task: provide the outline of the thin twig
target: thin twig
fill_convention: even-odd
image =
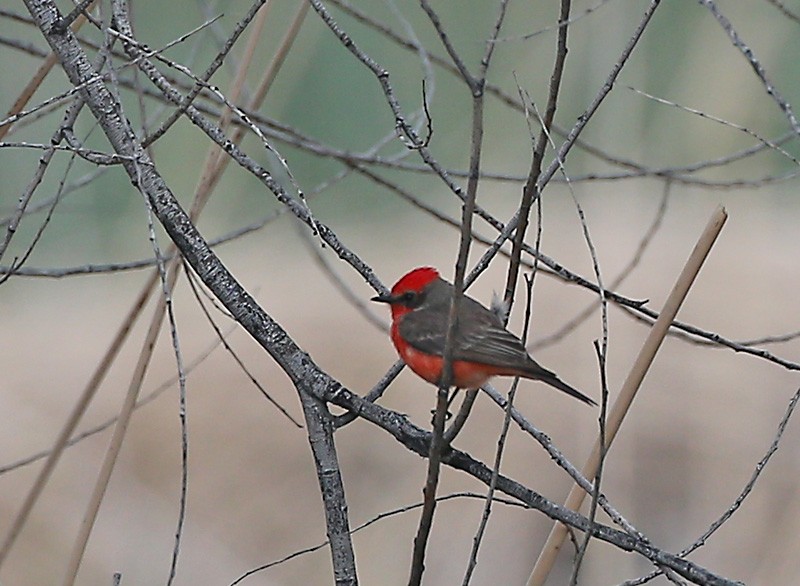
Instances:
[[[768,77],[765,69],[753,51],[741,38],[728,18],[721,13],[713,0],[697,0],[702,6],[706,7],[729,37],[734,47],[742,53],[761,82],[767,94],[773,99],[785,116],[795,134],[800,134],[800,125],[791,105],[781,94]]]
[[[773,5],[779,10],[786,16],[797,23],[800,23],[800,15],[797,14],[791,11],[779,0],[767,0],[767,2]]]
[[[675,108],[693,115],[733,129],[745,134],[753,138],[766,148],[777,152],[790,161],[796,166],[800,165],[800,161],[790,153],[781,147],[777,142],[764,138],[756,132],[743,125],[737,124],[719,117],[698,109],[689,107],[663,98],[658,97],[638,89],[631,86],[626,86],[633,92],[657,103]]]
[[[477,563],[478,552],[483,539],[492,509],[501,465],[511,421],[511,411],[518,386],[520,381],[519,377],[515,377],[509,391],[507,404],[500,433],[497,442],[494,462],[492,468],[492,475],[485,498],[483,511],[479,525],[473,538],[473,542],[465,575],[462,581],[462,586],[468,586]],[[533,284],[534,280],[533,275],[530,279],[526,277],[527,285],[527,299],[522,341],[524,345],[530,326],[531,316]]]
[[[603,346],[595,339],[594,345],[600,374],[602,396],[600,413],[598,418],[599,426],[599,434],[600,456],[596,473],[593,482],[593,489],[591,493],[591,506],[588,518],[593,527],[596,523],[596,515],[601,492],[600,491],[602,472],[608,446],[606,442],[606,421],[609,395],[606,374],[606,359]],[[570,580],[570,586],[577,586],[580,570],[592,536],[592,531],[587,531],[575,557],[572,574]]]
[[[16,258],[12,264],[0,279],[0,285],[16,274],[22,269],[43,235],[54,214],[57,204],[61,201],[65,186],[66,178],[73,167],[75,160],[75,153],[70,158],[60,181],[55,195],[52,199],[47,212],[37,229],[35,234],[21,258]],[[6,238],[0,245],[0,257],[2,257],[26,210],[31,197],[40,184],[43,177],[52,159],[55,149],[48,149],[39,159],[39,163],[33,178],[29,183],[23,195],[19,200],[15,213],[7,228]],[[77,97],[65,115],[65,120],[56,132],[52,142],[58,141],[58,136],[67,126],[73,124],[83,106],[83,101]]]
[[[177,524],[174,536],[174,542],[167,582],[167,586],[171,586],[177,574],[177,566],[181,545],[185,520],[188,494],[188,466],[189,444],[186,391],[186,376],[174,312],[173,295],[174,280],[171,286],[166,263],[156,236],[151,205],[145,196],[144,198],[148,217],[149,238],[152,244],[155,256],[159,260],[157,265],[162,289],[162,298],[168,320],[172,345],[176,361],[176,369],[178,374],[179,396],[179,406],[178,413],[180,422],[181,448],[181,475],[179,495],[179,506]],[[132,415],[140,390],[137,385],[130,409],[130,414],[120,413],[120,421],[124,422],[124,418]]]
[[[190,92],[181,101],[177,108],[170,116],[154,133],[147,137],[143,143],[145,147],[157,140],[176,122],[206,85],[202,83],[208,81],[224,62],[225,56],[229,53],[240,36],[256,16],[267,0],[255,0],[246,14],[236,25],[233,31],[203,74],[195,79],[196,83]],[[205,27],[213,21],[202,24]],[[155,53],[152,57],[158,57]]]
[[[376,78],[380,85],[388,105],[394,117],[395,125],[401,136],[408,146],[418,152],[423,160],[441,179],[449,189],[463,201],[466,201],[466,196],[460,186],[452,180],[447,171],[432,155],[429,149],[424,146],[424,140],[420,138],[418,131],[408,123],[390,82],[390,73],[366,53],[362,51],[350,36],[337,24],[320,0],[309,0],[321,19],[347,50],[353,54]],[[410,47],[416,48],[413,43],[409,43]]]
[[[472,129],[471,136],[470,169],[466,195],[463,201],[459,249],[455,267],[452,299],[450,303],[443,354],[442,373],[437,394],[437,403],[433,421],[433,439],[430,446],[427,478],[423,493],[425,498],[418,530],[414,542],[409,586],[417,586],[421,583],[424,566],[425,551],[432,524],[436,502],[435,498],[439,475],[440,460],[444,450],[448,445],[444,437],[449,388],[453,382],[452,363],[456,328],[458,327],[458,313],[464,289],[466,269],[472,237],[472,223],[479,180],[483,137],[483,111],[484,103],[483,86],[493,50],[493,43],[488,43],[481,65],[480,78],[473,79],[463,68],[464,80],[472,94]],[[446,36],[434,12],[424,1],[423,6],[445,45],[449,46]],[[496,38],[506,13],[506,1],[500,3],[492,39]],[[457,60],[457,54],[453,51],[453,58]]]
[[[549,436],[537,428],[515,407],[495,389],[490,385],[483,385],[482,390],[505,412],[510,413],[511,418],[521,430],[533,437],[545,450],[553,461],[560,467],[580,486],[587,492],[593,492],[593,485],[556,447]],[[645,535],[635,527],[615,508],[611,504],[601,492],[598,498],[598,503],[608,515],[610,519],[624,531],[637,540],[646,543],[650,543]]]
[[[302,228],[297,231],[314,260],[328,279],[338,290],[347,302],[355,308],[368,323],[370,323],[380,331],[388,333],[389,327],[385,320],[379,317],[364,300],[363,296],[356,294],[351,287],[340,278],[321,251],[316,241],[312,239],[309,232],[303,229],[299,222],[294,223]]]
[[[630,276],[641,261],[642,257],[660,228],[666,213],[668,201],[671,190],[671,182],[666,182],[663,189],[661,199],[655,215],[651,223],[640,240],[632,257],[610,284],[608,289],[615,290]],[[558,342],[575,329],[589,317],[598,305],[598,301],[592,301],[588,306],[574,317],[566,321],[559,330],[545,337],[540,338],[528,347],[532,350],[536,350]]]
[[[550,130],[555,117],[567,53],[567,40],[568,26],[564,25],[558,28],[556,55],[548,90],[548,99],[544,116],[540,121],[541,131],[533,149],[532,159],[519,208],[515,216],[517,224],[512,242],[512,251],[507,273],[504,301],[510,312],[512,307],[520,268],[520,261],[531,209],[534,199],[540,197],[539,179],[545,151],[550,141]],[[569,20],[571,0],[561,0],[560,4],[559,23],[565,23]]]
[[[229,586],[235,586],[255,574],[280,565],[302,556],[319,550],[329,545],[330,541],[326,540],[318,544],[298,550],[279,559],[259,566],[247,571],[232,582]],[[381,513],[355,527],[350,531],[351,535],[369,527],[383,520],[421,508],[424,504],[420,502],[409,505],[401,506]],[[438,503],[459,499],[485,499],[485,495],[468,492],[458,492],[436,497]],[[495,496],[494,501],[511,507],[526,509],[531,509],[522,502]]]
[[[247,367],[237,353],[230,345],[226,339],[226,337],[215,322],[202,300],[194,275],[189,271],[185,270],[188,282],[197,303],[214,332],[219,344],[221,344],[238,366],[243,373],[258,390],[265,399],[270,403],[288,420],[297,428],[303,428],[302,424],[295,419],[277,400],[272,397]]]
[[[15,101],[7,114],[7,119],[12,118],[16,115],[22,112],[28,101],[39,87],[58,60],[55,53],[50,53]],[[4,121],[0,123],[0,140],[2,140],[11,129],[13,122]],[[88,19],[82,14],[77,17],[72,25],[72,31],[78,31]],[[87,5],[87,9],[92,7]]]
[[[114,415],[103,422],[97,425],[80,432],[69,439],[65,447],[71,447],[86,439],[104,431],[113,426],[118,421],[118,415]],[[0,475],[17,470],[43,459],[48,458],[52,452],[51,450],[44,450],[0,466]],[[133,410],[137,410],[158,398],[173,385],[178,381],[178,376],[174,375],[163,382],[145,396],[137,401]],[[187,376],[197,367],[203,363],[221,344],[218,338],[194,359],[185,366],[185,372]],[[223,333],[223,338],[227,338],[239,326],[235,324]]]
[[[678,555],[684,557],[706,544],[707,540],[726,522],[734,515],[752,491],[773,455],[778,449],[784,433],[800,399],[800,387],[792,396],[781,420],[778,425],[772,442],[764,455],[756,464],[750,478],[734,501],[722,515],[714,521],[704,533],[690,545],[682,550]],[[656,570],[646,576],[625,582],[619,586],[639,586],[651,580],[660,574],[660,571]]]
[[[70,414],[67,422],[61,432],[57,437],[49,457],[40,471],[13,520],[0,547],[0,568],[5,561],[18,536],[22,530],[33,508],[50,478],[69,438],[103,377],[96,372],[89,384]],[[39,184],[52,157],[51,152],[49,158],[46,153],[40,160],[39,166],[23,197],[26,201],[18,209],[23,212],[27,202]],[[62,127],[73,125],[84,103],[83,98],[76,98],[72,106],[68,109],[61,126],[57,131],[58,136]],[[112,345],[107,352],[114,355],[118,352],[120,346]],[[58,196],[53,201],[51,209],[57,204]],[[12,232],[13,220],[7,229]],[[104,58],[100,56],[97,63]]]
[[[358,21],[375,30],[392,42],[406,50],[417,51],[419,47],[413,42],[404,38],[391,28],[383,24],[344,0],[328,0]],[[577,137],[575,144],[597,158],[616,166],[620,166],[638,170],[639,176],[652,174],[643,165],[630,161],[624,161],[588,144],[583,140]],[[520,112],[524,111],[524,104],[511,95],[506,93],[499,87],[493,84],[486,84],[486,92],[500,100],[504,104]],[[459,69],[449,61],[434,54],[428,54],[429,61],[453,75],[461,76]],[[568,132],[554,124],[552,131],[560,136],[567,136]],[[687,178],[670,174],[670,178],[676,181],[685,182]],[[652,175],[660,175],[655,170]],[[669,173],[665,171],[661,175]]]
[[[187,117],[221,147],[239,164],[270,190],[283,205],[302,221],[319,232],[320,236],[331,249],[338,254],[341,259],[349,263],[376,291],[380,291],[383,286],[368,266],[341,242],[333,231],[327,226],[313,219],[306,206],[289,196],[279,182],[261,165],[248,156],[237,146],[214,124],[210,122],[193,106],[189,106],[186,111]],[[169,100],[180,104],[181,97],[168,81],[140,52],[135,43],[125,46],[139,61],[144,72]]]
[[[74,276],[131,271],[155,266],[158,261],[152,258],[145,258],[126,262],[102,264],[96,264],[59,268],[41,268],[21,267],[17,269],[6,266],[0,266],[0,274],[7,274],[11,272],[18,276],[37,278],[50,278],[57,279]],[[214,247],[228,243],[262,229],[281,217],[287,212],[287,208],[279,208],[253,223],[242,226],[209,241],[209,246]],[[171,249],[164,252],[164,258],[171,261],[178,252]],[[53,201],[48,202],[52,205]]]

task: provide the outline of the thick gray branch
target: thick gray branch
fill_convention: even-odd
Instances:
[[[300,393],[301,400],[306,420],[309,439],[314,457],[320,489],[325,505],[326,525],[333,561],[335,584],[339,586],[354,586],[358,583],[350,530],[347,504],[333,436],[333,418],[325,403],[305,393]]]
[[[70,31],[58,26],[59,14],[53,2],[48,0],[26,0],[27,7],[59,59],[73,86],[82,86],[81,95],[106,135],[116,153],[126,153],[123,165],[132,182],[150,201],[154,212],[195,272],[237,319],[269,353],[289,376],[300,394],[309,427],[309,434],[318,469],[328,525],[336,584],[357,584],[353,549],[346,517],[347,509],[343,504],[344,489],[333,447],[330,414],[324,419],[326,409],[308,395],[320,395],[307,388],[313,377],[308,377],[307,370],[319,371],[295,344],[281,327],[262,311],[216,256],[192,223],[157,171],[154,164],[138,140],[123,112],[121,105],[106,87],[89,62],[85,54]]]

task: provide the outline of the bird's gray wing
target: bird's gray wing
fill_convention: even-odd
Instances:
[[[520,368],[530,360],[524,347],[519,339],[503,327],[497,316],[469,297],[464,297],[461,302],[459,323],[455,333],[453,359],[494,365]],[[411,346],[420,351],[439,356],[443,356],[449,309],[449,299],[446,304],[440,303],[427,307],[422,307],[407,314],[400,320],[399,333]]]
[[[485,309],[472,299],[464,298],[466,309],[472,304],[479,305],[481,312],[475,311],[468,313],[469,319],[459,323],[456,337],[458,352],[458,359],[504,367],[519,368],[530,363],[530,358],[520,339],[505,328],[495,314]]]

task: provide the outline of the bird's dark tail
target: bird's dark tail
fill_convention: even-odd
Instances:
[[[552,377],[549,376],[538,378],[542,381],[557,389],[562,391],[571,396],[591,406],[597,406],[596,402],[576,389],[560,380],[554,373]]]

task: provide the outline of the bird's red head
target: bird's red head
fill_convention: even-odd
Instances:
[[[439,278],[440,274],[434,267],[420,267],[412,270],[399,279],[394,285],[391,290],[392,296],[396,296],[405,292],[410,291],[418,292],[422,290],[429,284]]]
[[[420,267],[412,270],[399,279],[392,288],[390,295],[383,295],[371,298],[375,301],[389,303],[394,321],[398,318],[411,311],[418,305],[419,295],[426,287],[439,278],[439,273],[434,267]]]

